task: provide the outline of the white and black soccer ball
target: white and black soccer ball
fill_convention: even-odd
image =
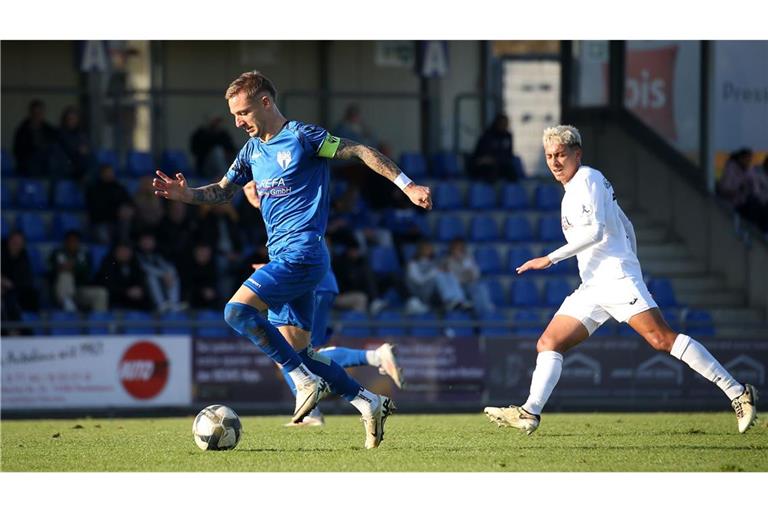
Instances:
[[[229,450],[236,447],[241,437],[242,427],[239,416],[229,407],[217,404],[208,406],[199,412],[194,421],[192,429],[195,443],[201,450]]]

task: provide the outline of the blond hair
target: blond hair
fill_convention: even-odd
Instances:
[[[581,136],[577,128],[570,125],[560,125],[546,128],[543,133],[542,142],[544,146],[552,143],[564,145],[568,147],[581,147],[582,142]]]
[[[277,97],[277,91],[272,82],[264,75],[258,71],[250,71],[243,73],[230,84],[225,94],[225,99],[227,100],[243,92],[245,93],[248,99],[253,99],[263,92],[268,92],[275,101]]]

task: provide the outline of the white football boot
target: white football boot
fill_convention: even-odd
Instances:
[[[303,420],[297,423],[291,422],[284,424],[285,427],[321,427],[325,425],[324,416],[319,407],[315,407],[308,415],[303,418]]]
[[[291,422],[297,423],[301,422],[316,406],[322,395],[327,387],[327,383],[323,379],[319,378],[313,379],[311,383],[304,386],[296,385],[296,405]]]
[[[365,443],[365,448],[370,449],[378,447],[384,437],[384,425],[387,417],[393,413],[396,408],[394,402],[389,398],[379,394],[379,402],[377,407],[371,416],[364,416],[360,419],[363,422],[366,434]]]
[[[540,421],[540,415],[536,415],[529,413],[519,406],[501,407],[487,407],[483,410],[490,420],[501,427],[511,427],[516,428],[530,435],[538,428]]]
[[[738,424],[738,429],[740,433],[746,432],[749,428],[755,424],[757,417],[757,413],[756,404],[758,400],[758,394],[756,389],[750,384],[745,384],[745,389],[743,393],[731,401],[731,405],[736,413]]]
[[[402,374],[402,369],[398,364],[395,353],[395,346],[389,343],[385,343],[375,350],[381,364],[378,369],[380,374],[389,376],[398,388],[402,389],[405,383]]]

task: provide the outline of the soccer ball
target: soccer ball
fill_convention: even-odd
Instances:
[[[242,431],[241,421],[235,411],[225,405],[210,405],[199,412],[194,421],[192,429],[195,443],[201,450],[229,450],[236,447],[240,439]]]

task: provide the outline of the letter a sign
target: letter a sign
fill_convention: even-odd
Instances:
[[[106,45],[105,41],[84,41],[81,43],[80,62],[80,71],[84,72],[97,71],[103,72],[108,70],[109,63]]]
[[[421,41],[418,46],[417,71],[421,76],[428,77],[442,77],[448,72],[448,43],[445,41]]]

